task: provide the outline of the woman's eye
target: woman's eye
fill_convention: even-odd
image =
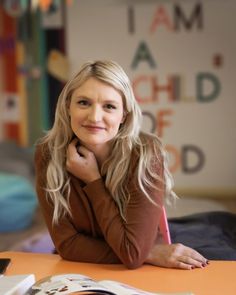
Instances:
[[[79,99],[78,104],[82,106],[86,106],[90,104],[89,103],[87,100],[80,100]]]
[[[116,109],[116,107],[114,105],[110,104],[106,104],[105,107],[110,110]]]

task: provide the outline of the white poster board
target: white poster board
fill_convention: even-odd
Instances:
[[[170,168],[174,177],[176,190],[182,194],[217,196],[236,196],[236,114],[236,30],[236,2],[232,0],[178,1],[140,1],[79,0],[67,8],[67,51],[72,67],[72,75],[78,70],[82,63],[88,60],[103,59],[113,59],[120,63],[128,74],[133,84],[135,95],[143,111],[143,130],[150,131],[160,135],[170,157]]]

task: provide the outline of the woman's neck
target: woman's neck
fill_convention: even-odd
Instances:
[[[109,143],[107,143],[103,145],[100,144],[96,145],[83,145],[87,148],[92,152],[93,152],[96,158],[99,167],[100,169],[105,161],[106,161],[110,154],[110,147]]]

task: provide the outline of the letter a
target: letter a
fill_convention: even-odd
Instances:
[[[171,30],[173,29],[171,23],[171,22],[165,10],[161,5],[157,10],[154,17],[153,21],[150,28],[151,33],[153,33],[158,25],[160,24],[164,24],[169,30]]]
[[[140,43],[131,65],[132,68],[135,69],[140,61],[147,61],[149,64],[151,68],[156,68],[156,65],[154,59],[153,59],[151,54],[145,42],[144,41]]]

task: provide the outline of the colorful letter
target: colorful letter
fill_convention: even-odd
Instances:
[[[182,22],[184,26],[187,30],[191,30],[192,27],[195,20],[197,21],[197,28],[200,29],[198,30],[203,29],[203,15],[201,3],[197,3],[194,10],[193,9],[192,15],[191,15],[189,20],[187,20],[187,19],[183,13],[179,5],[176,5],[174,9],[174,24],[175,30],[180,30],[180,26],[181,22]]]
[[[197,98],[200,102],[208,102],[213,100],[216,99],[220,92],[221,88],[220,82],[216,76],[210,73],[201,73],[197,75],[197,76],[196,84]],[[212,85],[212,90],[210,93],[206,94],[202,93],[204,92],[204,82],[206,82],[206,81],[210,82]]]
[[[157,10],[156,9],[155,15],[150,28],[151,33],[153,33],[156,29],[158,24],[164,24],[169,30],[173,30],[171,22],[165,10],[161,5]]]
[[[188,173],[195,173],[201,170],[204,165],[205,161],[205,156],[202,150],[198,147],[194,145],[184,145],[182,148],[182,168],[183,172]],[[195,160],[196,158],[195,164],[190,164],[190,156],[192,153],[192,156],[195,156]]]
[[[170,121],[165,120],[164,116],[169,116],[173,114],[173,111],[170,109],[165,109],[163,110],[164,109],[157,111],[157,133],[159,137],[163,137],[163,133],[164,133],[163,131],[164,127],[168,127],[172,125],[171,124]]]
[[[144,61],[148,62],[150,67],[152,68],[156,68],[156,65],[154,59],[152,57],[151,52],[150,52],[148,47],[144,41],[142,41],[139,45],[135,55],[133,61],[131,65],[132,68],[135,69],[140,61]]]

